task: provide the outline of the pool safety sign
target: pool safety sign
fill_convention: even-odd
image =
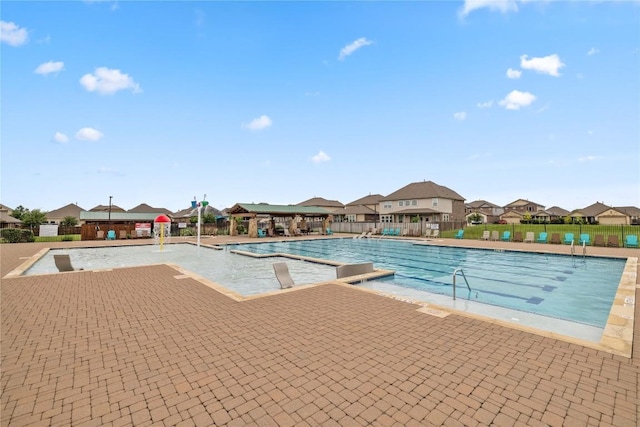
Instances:
[[[151,223],[136,223],[135,226],[135,232],[137,236],[147,236],[151,235]]]

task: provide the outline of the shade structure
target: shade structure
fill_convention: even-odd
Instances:
[[[170,223],[171,221],[171,219],[167,216],[163,214],[164,215],[160,215],[155,218],[154,222],[159,223]]]

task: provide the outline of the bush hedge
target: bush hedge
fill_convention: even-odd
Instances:
[[[35,241],[35,237],[32,231],[25,229],[8,228],[0,230],[0,237],[5,241],[9,243],[20,243],[33,242]]]

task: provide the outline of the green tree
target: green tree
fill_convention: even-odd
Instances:
[[[477,212],[475,212],[468,217],[468,222],[482,222],[482,216]]]
[[[35,210],[28,211],[23,215],[21,219],[23,222],[23,224],[29,226],[32,230],[36,226],[46,222],[46,212],[41,211],[38,209],[33,209]]]
[[[202,222],[205,223],[215,223],[216,221],[216,215],[215,215],[212,213],[207,213],[202,216]]]
[[[22,220],[23,216],[30,211],[21,205],[12,211],[12,212],[11,216],[17,219]]]
[[[565,224],[571,224],[572,222],[572,217],[568,215],[564,217],[563,220]]]
[[[72,216],[67,216],[65,217],[64,217],[61,223],[61,225],[69,227],[74,226],[76,226],[78,223],[78,219]]]

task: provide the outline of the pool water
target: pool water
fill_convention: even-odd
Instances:
[[[452,276],[455,269],[462,268],[470,287],[469,291],[462,276],[458,275],[456,281],[456,299],[471,301],[593,326],[602,329],[606,324],[625,264],[625,259],[590,257],[577,257],[536,253],[474,249],[417,244],[412,242],[381,239],[327,239],[309,241],[291,240],[287,241],[242,245],[242,250],[261,254],[281,252],[326,259],[348,263],[373,262],[375,268],[395,270],[395,275],[360,285],[368,288],[386,290],[399,288],[446,296],[451,300],[453,295]]]
[[[49,274],[58,272],[53,259],[53,255],[63,253],[70,255],[74,268],[88,270],[107,269],[166,263],[178,264],[183,268],[198,274],[243,296],[255,295],[281,289],[271,265],[276,262],[286,262],[291,276],[296,284],[304,284],[315,283],[336,278],[335,267],[281,257],[253,258],[235,254],[228,251],[195,246],[190,244],[166,244],[163,251],[159,251],[158,247],[148,245],[90,248],[52,249],[26,271],[24,275]]]

